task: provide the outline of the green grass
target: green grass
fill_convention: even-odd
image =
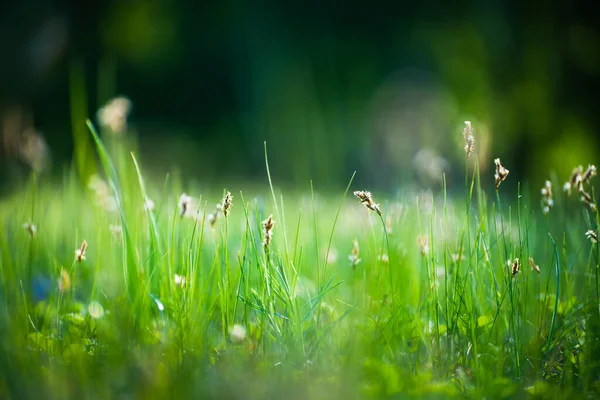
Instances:
[[[319,399],[342,398],[509,398],[535,395],[544,398],[600,396],[600,335],[598,248],[585,238],[586,229],[595,229],[598,216],[572,198],[556,192],[555,205],[548,217],[542,214],[536,188],[511,194],[507,183],[496,193],[484,191],[481,184],[494,178],[467,172],[463,197],[454,200],[443,193],[423,197],[408,189],[392,199],[375,192],[375,200],[381,202],[382,217],[360,205],[349,193],[355,189],[349,173],[347,190],[332,194],[317,181],[306,183],[306,193],[284,192],[273,182],[266,162],[267,179],[263,188],[240,191],[227,186],[234,196],[233,207],[227,219],[221,213],[213,227],[208,218],[222,198],[225,188],[187,187],[175,173],[161,181],[144,178],[144,167],[122,141],[105,147],[90,123],[111,204],[81,183],[73,171],[66,172],[61,183],[40,182],[34,175],[15,196],[0,203],[0,398],[8,398],[276,398]],[[262,221],[272,214],[275,221],[272,244],[265,248]],[[195,199],[185,216],[180,217],[179,197],[185,191]],[[360,263],[353,268],[349,259],[355,238],[360,246]],[[84,239],[88,244],[85,261],[77,262],[74,255]],[[507,260],[520,259],[520,271],[514,278]],[[30,221],[38,227],[34,237],[21,225]],[[540,276],[529,267],[529,256],[542,268]],[[143,207],[147,197],[155,201],[154,211]],[[185,277],[185,286],[178,285],[174,275]],[[427,242],[428,249],[420,249],[417,238]],[[244,327],[245,336],[230,333]]]

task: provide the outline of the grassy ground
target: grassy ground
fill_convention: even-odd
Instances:
[[[105,172],[84,188],[73,172],[65,174],[62,184],[43,184],[34,176],[23,191],[0,204],[0,397],[5,398],[262,398],[440,398],[444,397],[505,398],[536,396],[541,398],[594,397],[600,395],[600,330],[598,266],[598,248],[584,233],[596,227],[597,214],[573,197],[557,192],[549,215],[543,215],[537,188],[530,197],[521,193],[483,192],[479,180],[494,180],[468,172],[462,199],[405,192],[389,200],[375,194],[382,216],[352,198],[353,187],[333,195],[283,193],[272,185],[245,193],[230,187],[234,199],[226,217],[221,209],[215,221],[214,215],[226,192],[185,185],[173,174],[161,182],[144,182],[143,170],[128,153],[113,143],[107,151],[99,140],[96,145]],[[264,226],[270,214],[275,224],[270,231]],[[144,207],[145,199],[153,199],[154,207]],[[181,204],[183,190],[192,197]]]

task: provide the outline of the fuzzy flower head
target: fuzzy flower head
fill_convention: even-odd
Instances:
[[[465,126],[463,132],[465,143],[464,150],[465,148],[466,158],[469,158],[473,152],[474,148],[474,144],[475,140],[474,139],[472,126],[470,121],[465,121]]]
[[[125,97],[117,97],[111,100],[103,107],[99,110],[97,115],[100,126],[108,128],[111,131],[116,134],[121,134],[127,131],[127,119],[132,107],[131,101]]]
[[[232,205],[232,201],[233,197],[229,191],[228,191],[222,201],[221,208],[224,216],[227,218],[230,212]]]
[[[264,238],[263,245],[265,249],[269,249],[272,239],[273,230],[275,223],[271,214],[267,219],[262,222],[263,230],[263,236]]]
[[[506,179],[509,174],[509,170],[502,166],[501,162],[499,158],[495,158],[494,162],[496,166],[495,175],[495,187],[497,191],[499,187],[502,182]]]
[[[367,191],[354,191],[354,195],[359,199],[361,204],[366,205],[364,206],[371,210],[377,212],[377,214],[381,216],[381,212],[378,204],[374,203],[371,193]]]
[[[353,242],[353,247],[351,253],[348,258],[349,258],[352,268],[355,269],[358,264],[359,264],[361,260],[359,256],[360,256],[360,250],[358,240],[355,239]]]
[[[85,255],[88,244],[87,243],[84,239],[81,244],[80,248],[76,249],[75,252],[75,258],[77,262],[81,263],[86,258]]]

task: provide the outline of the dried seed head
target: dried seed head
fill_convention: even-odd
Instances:
[[[354,191],[354,195],[359,199],[361,204],[362,204],[369,209],[376,212],[381,216],[381,212],[378,204],[374,203],[371,193],[367,191]]]
[[[275,222],[272,217],[272,215],[269,215],[267,219],[262,222],[263,228],[263,238],[264,236],[263,246],[267,249],[269,248],[271,243],[273,231],[273,228],[275,224]]]
[[[514,278],[519,272],[520,271],[519,268],[520,267],[519,260],[520,259],[516,258],[511,262],[512,261],[508,260],[508,264],[511,269],[512,277]]]
[[[545,185],[541,190],[543,206],[543,210],[544,214],[548,215],[551,208],[552,208],[554,203],[553,200],[552,187],[551,182],[547,180],[545,183]]]
[[[563,189],[566,192],[570,195],[573,188],[577,188],[578,190],[581,186],[582,180],[583,167],[579,165],[579,167],[573,169],[572,174],[568,181],[564,184]]]
[[[180,210],[180,217],[182,217],[188,213],[191,204],[192,198],[185,193],[183,193],[180,197],[178,205]]]
[[[509,173],[509,170],[502,166],[501,162],[499,158],[495,158],[494,162],[496,166],[495,175],[495,187],[497,191],[500,185],[507,177]]]
[[[30,234],[31,238],[35,237],[35,236],[37,232],[37,227],[31,223],[28,222],[28,223],[23,224],[23,228]]]
[[[426,256],[428,254],[430,250],[428,240],[428,236],[426,235],[421,235],[417,237],[417,243],[420,249],[422,256]]]
[[[88,243],[87,245],[87,243],[84,239],[83,241],[80,248],[75,250],[75,257],[76,261],[80,263],[84,260],[85,260],[85,255]]]
[[[353,242],[353,247],[351,253],[348,258],[349,258],[352,268],[355,269],[358,264],[359,264],[361,260],[359,256],[360,256],[360,250],[358,240],[355,239]]]
[[[472,126],[470,121],[465,121],[465,126],[463,132],[465,143],[464,149],[465,149],[466,154],[466,158],[469,158],[473,152],[474,146],[474,139]]]
[[[598,236],[596,231],[592,230],[588,230],[585,234],[588,239],[593,243],[597,243],[598,241]]]
[[[228,191],[222,201],[222,203],[221,208],[225,217],[227,218],[231,209],[232,205],[232,199],[233,197],[229,191]]]
[[[585,191],[582,184],[580,184],[579,187],[579,192],[581,196],[581,201],[585,204],[589,206],[591,210],[595,212],[596,210],[596,206],[591,195]]]
[[[67,271],[63,268],[61,268],[60,275],[58,281],[58,286],[60,293],[63,293],[69,290],[71,286],[71,280],[69,275]]]
[[[529,262],[532,269],[534,271],[538,273],[538,276],[541,272],[539,266],[535,264],[535,263],[532,257],[529,257]]]
[[[593,165],[588,165],[588,167],[584,173],[583,174],[581,179],[583,183],[587,183],[592,177],[597,175],[597,171],[595,166]]]

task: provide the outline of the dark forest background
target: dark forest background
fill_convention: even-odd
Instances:
[[[596,162],[599,148],[597,99],[599,88],[598,13],[593,3],[571,2],[464,1],[452,2],[370,2],[360,1],[250,2],[235,0],[217,2],[146,0],[92,2],[36,1],[4,1],[0,7],[0,112],[6,115],[18,108],[45,139],[52,157],[50,170],[56,172],[73,161],[73,103],[94,120],[98,109],[117,94],[127,96],[134,105],[129,120],[146,167],[159,176],[177,165],[185,176],[204,181],[264,179],[263,140],[269,144],[272,171],[277,179],[304,187],[309,178],[335,186],[344,185],[354,169],[359,171],[358,180],[389,189],[414,178],[426,183],[428,176],[414,171],[434,165],[433,175],[441,170],[461,177],[463,120],[472,120],[482,167],[492,169],[492,158],[499,156],[517,177],[541,183],[553,170],[564,179],[576,165]],[[4,182],[14,178],[11,151],[4,150],[1,169]]]

